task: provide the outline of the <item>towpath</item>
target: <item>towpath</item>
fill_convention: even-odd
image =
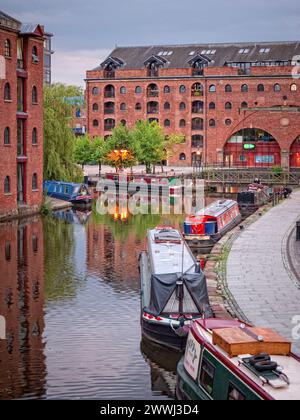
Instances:
[[[296,242],[295,222],[300,219],[300,192],[299,190],[281,204],[273,208],[243,231],[233,243],[227,262],[227,281],[228,287],[239,308],[254,325],[272,328],[284,336],[292,340],[294,352],[300,355],[300,250],[300,245]]]

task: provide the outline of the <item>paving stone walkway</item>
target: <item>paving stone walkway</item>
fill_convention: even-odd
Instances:
[[[300,355],[300,337],[296,338],[295,331],[300,336],[300,328],[296,329],[293,323],[294,317],[298,315],[298,324],[300,319],[300,285],[299,280],[295,275],[290,263],[294,262],[294,267],[299,267],[299,261],[298,246],[289,246],[294,238],[293,233],[296,220],[300,220],[300,191],[296,191],[291,197],[269,211],[258,220],[245,229],[234,242],[227,261],[227,280],[228,286],[238,305],[247,318],[256,326],[263,326],[272,328],[293,341],[293,351]]]

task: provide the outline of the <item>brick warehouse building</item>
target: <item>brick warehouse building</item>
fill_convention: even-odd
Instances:
[[[39,210],[43,195],[42,184],[43,162],[43,66],[44,31],[40,25],[24,25],[4,13],[0,12],[0,106],[0,151],[1,155],[0,168],[0,217],[15,216],[19,214],[25,214]]]
[[[297,77],[300,73],[296,66],[300,61],[300,42],[278,42],[274,43],[221,44],[132,47],[117,47],[99,67],[87,72],[86,80],[87,110],[87,130],[91,136],[108,136],[116,124],[125,123],[132,128],[138,119],[157,120],[164,128],[165,134],[180,133],[185,136],[185,143],[177,146],[174,156],[170,159],[169,164],[184,166],[189,166],[201,159],[203,163],[231,166],[267,166],[300,167],[300,112],[300,81]]]

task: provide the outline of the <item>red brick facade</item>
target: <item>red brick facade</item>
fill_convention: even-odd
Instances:
[[[110,135],[113,124],[117,125],[124,120],[129,128],[133,127],[136,121],[142,119],[157,118],[166,135],[173,133],[183,134],[186,140],[184,144],[178,145],[174,154],[168,163],[183,166],[191,166],[194,159],[201,155],[203,163],[232,166],[282,166],[286,168],[290,166],[300,167],[300,113],[294,109],[274,112],[263,108],[270,107],[300,107],[300,80],[292,77],[293,66],[291,63],[280,65],[273,65],[254,66],[243,72],[240,68],[225,65],[219,66],[211,64],[202,71],[200,75],[196,76],[193,68],[181,68],[165,67],[159,68],[155,76],[150,77],[147,68],[129,68],[126,64],[110,73],[100,67],[87,73],[87,129],[91,137]],[[266,132],[273,141],[256,141],[255,151],[245,150],[243,145],[227,146],[227,141],[240,130],[245,133],[247,129],[260,129],[256,133],[266,140]],[[146,92],[150,84],[156,84],[152,97]],[[199,93],[195,93],[193,88],[194,84],[202,84]],[[107,85],[114,86],[114,93],[105,93]],[[152,101],[157,102],[156,107],[148,103]],[[121,58],[113,52],[111,57]],[[115,52],[122,54],[122,47]],[[105,127],[105,119],[114,120],[108,121]],[[139,85],[140,93],[136,90]],[[138,102],[141,106],[137,109]]]
[[[39,210],[42,202],[43,192],[42,186],[43,168],[43,29],[39,26],[27,30],[18,22],[10,18],[6,27],[1,20],[0,29],[0,60],[4,67],[4,78],[0,78],[0,151],[1,155],[0,168],[0,217],[15,216]],[[9,83],[10,94],[5,97],[5,91]],[[18,184],[18,167],[19,169],[19,187]],[[23,92],[23,98],[20,97],[20,92]]]

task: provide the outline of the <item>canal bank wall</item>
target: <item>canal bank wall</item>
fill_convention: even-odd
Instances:
[[[296,322],[300,315],[300,284],[291,264],[293,261],[295,268],[299,266],[298,256],[299,246],[290,247],[292,242],[295,246],[295,223],[300,217],[300,191],[295,191],[291,197],[275,207],[266,206],[258,211],[229,233],[216,245],[212,252],[212,258],[216,257],[206,268],[208,282],[218,296],[216,316],[221,316],[226,311],[230,316],[239,318],[255,325],[272,328],[293,342],[293,351],[300,355],[300,341]],[[212,305],[214,305],[214,297],[212,297]],[[296,249],[295,253],[290,249]]]

